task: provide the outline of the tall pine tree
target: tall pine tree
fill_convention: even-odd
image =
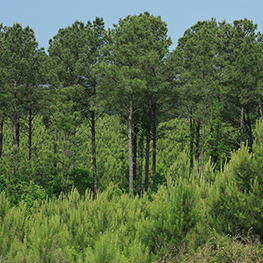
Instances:
[[[138,110],[142,110],[143,116],[148,116],[144,125],[148,131],[146,151],[146,168],[145,189],[147,192],[149,179],[149,150],[150,130],[152,126],[153,102],[154,95],[160,86],[160,82],[155,83],[162,60],[167,54],[169,45],[171,44],[171,40],[167,36],[167,27],[160,17],[155,17],[146,12],[144,14],[129,16],[120,20],[118,25],[114,25],[114,29],[110,31],[111,41],[105,50],[105,61],[99,65],[97,71],[101,78],[99,93],[100,98],[105,102],[107,106],[112,108],[127,120],[128,132],[129,166],[129,186],[131,195],[134,195],[134,182],[133,178],[134,174],[133,157],[133,143],[132,136],[136,123],[134,123],[134,115],[137,114]]]

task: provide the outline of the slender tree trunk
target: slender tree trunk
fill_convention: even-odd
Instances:
[[[148,191],[149,183],[149,163],[150,147],[150,129],[148,126],[147,130],[146,139],[146,146],[145,163],[145,189],[146,193]]]
[[[241,109],[240,124],[240,148],[242,148],[244,140],[244,106],[242,106]]]
[[[14,115],[13,126],[13,147],[18,147],[18,149],[20,145],[19,136],[19,130],[20,128],[18,115],[16,111],[15,111]]]
[[[13,128],[13,149],[18,148],[19,148],[19,124],[17,111],[16,102],[15,103],[14,111]],[[13,156],[13,173],[14,177],[16,176],[16,172],[19,168],[19,162],[17,160],[17,153],[14,153]]]
[[[32,119],[33,121],[32,114],[32,110],[30,106],[29,111],[29,120],[28,124],[29,130],[28,129],[29,134],[27,135],[29,135],[28,140],[28,146],[29,148],[28,147],[29,153],[28,151],[29,157],[28,155],[29,160],[31,160],[32,154]]]
[[[18,133],[19,135],[18,119],[17,108],[15,104],[14,112],[13,127],[13,147],[19,147],[19,143],[18,138],[19,138]]]
[[[2,120],[0,124],[0,158],[1,158],[3,150],[3,133],[4,121]]]
[[[15,81],[14,88],[14,98],[15,102],[14,103],[14,108],[13,125],[13,147],[18,147],[19,149],[19,119],[18,114],[17,101],[16,103],[17,97],[17,88],[16,83]]]
[[[133,161],[132,144],[132,125],[133,107],[133,98],[131,94],[130,99],[129,111],[128,124],[128,142],[129,160],[129,187],[131,196],[133,196],[134,192],[133,194]]]
[[[15,104],[14,111],[13,128],[13,149],[18,148],[19,148],[17,140],[18,125],[17,116],[17,109]],[[18,169],[18,165],[19,165],[16,159],[17,154],[15,152],[13,155],[13,173],[14,177],[16,176],[16,172]]]
[[[18,149],[20,146],[20,120],[18,116],[17,123],[17,139],[16,137],[17,144]]]
[[[194,138],[193,125],[192,110],[192,106],[190,109],[190,169],[193,169],[193,150]]]
[[[195,159],[199,165],[200,151],[200,123],[201,122],[197,121],[196,129],[195,133],[196,132],[195,150]]]
[[[152,134],[153,132],[152,137],[153,135],[152,139],[153,141],[152,158],[153,158],[152,161],[153,161],[152,166],[153,176],[153,180],[155,180],[156,172],[156,143],[157,139],[156,137],[157,125],[156,114],[156,110],[154,106],[153,113],[153,129]]]
[[[17,139],[16,141],[17,135],[17,112],[16,97],[17,97],[16,92],[16,85],[15,83],[15,87],[14,100],[15,98],[14,105],[14,109],[13,124],[13,147],[16,147],[17,145]]]
[[[203,117],[202,124],[202,139],[201,154],[201,174],[203,173],[204,163],[204,147],[205,131],[205,117]]]
[[[156,173],[156,139],[157,141],[156,134],[156,124],[153,124],[153,147],[152,151],[153,157],[152,155],[153,160],[152,158],[153,162],[152,166],[153,174],[153,179],[155,179]]]
[[[57,153],[57,131],[58,133],[57,128],[55,128],[54,133],[55,137],[54,148],[54,156],[55,156],[53,165],[55,169],[56,167],[57,169],[57,155],[56,157]]]
[[[260,98],[259,106],[260,112],[261,120],[263,120],[263,115],[262,102],[263,104],[262,100],[262,96],[260,95],[259,99]]]
[[[139,197],[141,197],[142,187],[142,175],[143,159],[143,136],[141,135],[139,139],[139,155],[138,172],[138,182],[137,189]]]
[[[95,111],[92,111],[91,114],[91,125],[92,141],[92,145],[93,163],[93,173],[94,191],[94,195],[95,199],[97,197],[98,185],[97,173],[96,158],[96,148],[95,125]]]
[[[136,127],[134,128],[133,137],[133,179],[134,185],[136,185],[137,175],[137,142],[138,128]]]
[[[73,122],[72,137],[72,143],[71,160],[71,165],[69,169],[70,169],[71,172],[74,169],[75,165],[75,155],[76,145],[75,141],[76,133],[76,115],[74,114]],[[76,112],[77,110],[76,106],[73,106],[73,111]],[[77,100],[76,96],[74,99],[75,100]]]
[[[147,193],[149,186],[149,166],[150,150],[151,132],[152,116],[151,117],[152,112],[151,111],[151,105],[149,106],[148,117],[148,121],[146,135],[146,146],[145,163],[145,190]]]
[[[66,137],[67,137],[66,133],[66,129],[64,129],[63,146],[63,161],[62,165],[63,179],[63,194],[66,199],[67,197],[67,187],[66,183],[67,185],[66,178]]]
[[[253,135],[251,121],[250,119],[249,108],[246,109],[247,121],[248,130],[247,128],[248,132],[249,142],[250,147],[251,146],[253,145]]]
[[[210,124],[210,137],[211,141],[210,145],[211,149],[211,160],[214,164],[216,160],[216,159],[214,151],[215,151],[214,140],[214,135],[213,120],[213,106],[211,106]]]
[[[73,136],[72,145],[71,160],[70,172],[71,171],[74,169],[75,165],[75,142],[76,128],[74,124],[74,127],[72,131],[72,138]]]

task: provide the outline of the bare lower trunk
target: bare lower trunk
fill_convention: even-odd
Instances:
[[[28,128],[29,126],[28,134],[29,138],[28,136],[28,152],[29,150],[28,155],[29,153],[28,157],[30,161],[31,160],[32,154],[32,119],[33,121],[32,114],[32,110],[30,106],[29,113],[29,119]]]
[[[260,94],[260,99],[259,106],[260,112],[261,120],[263,120],[263,113],[262,104],[263,104],[262,100],[262,96]]]
[[[137,140],[138,128],[136,127],[134,128],[133,137],[133,179],[134,185],[136,185],[137,175]]]
[[[145,189],[146,193],[148,191],[149,183],[149,163],[150,147],[150,127],[147,128],[146,141],[146,146],[145,163]]]
[[[96,148],[95,125],[95,111],[92,111],[91,114],[91,125],[92,141],[92,145],[93,163],[93,173],[94,191],[94,195],[95,199],[97,197],[98,185],[97,173],[96,160]]]
[[[62,165],[63,179],[63,195],[66,199],[67,195],[67,190],[66,173],[66,129],[64,130],[63,145],[63,161]]]
[[[156,134],[156,123],[154,120],[153,127],[153,139],[152,137],[153,143],[152,155],[153,160],[152,158],[153,162],[152,166],[153,174],[153,180],[155,180],[156,172],[156,139],[157,141]]]
[[[53,165],[55,169],[56,167],[57,169],[57,160],[56,162],[57,158],[57,155],[56,157],[57,153],[57,129],[56,127],[54,131],[55,136],[54,140],[55,138],[54,147],[54,156],[55,156]]]
[[[18,147],[19,149],[19,121],[16,106],[15,109],[13,123],[13,147]]]
[[[0,124],[0,157],[1,159],[3,148],[3,131],[4,121],[2,120]]]
[[[130,99],[129,111],[128,124],[128,142],[129,160],[129,187],[131,196],[133,196],[133,163],[132,146],[132,125],[133,107],[133,99],[131,94]]]
[[[19,119],[17,101],[17,88],[16,83],[15,81],[14,88],[14,103],[13,128],[13,149],[17,148],[18,150],[19,146],[19,127],[20,129],[19,123]],[[13,170],[12,172],[15,177],[17,172],[19,168],[19,162],[17,159],[17,155],[16,151],[14,151],[13,158]]]
[[[242,148],[244,140],[244,108],[243,105],[241,109],[240,124],[240,148]]]
[[[17,114],[15,111],[15,116],[13,121],[13,149],[19,149],[19,120],[17,116]],[[16,150],[13,155],[14,160],[13,163],[14,164],[13,169],[13,175],[16,176],[16,172],[18,171],[19,167],[19,161],[17,159],[17,155]]]
[[[210,145],[211,149],[211,160],[214,164],[216,161],[216,159],[214,151],[215,151],[214,141],[213,137],[214,139],[214,135],[213,120],[213,107],[211,106],[210,124],[210,137],[211,141]]]
[[[13,125],[13,147],[18,147],[19,149],[19,120],[17,104],[16,102],[17,98],[17,88],[16,83],[15,81],[14,88],[14,97],[15,101],[14,108]]]
[[[147,193],[149,186],[149,167],[150,149],[151,134],[152,120],[152,109],[151,100],[150,100],[149,104],[148,117],[147,115],[148,122],[146,134],[146,146],[145,163],[145,190]]]
[[[205,117],[203,117],[202,124],[202,139],[201,154],[201,174],[203,173],[204,165],[204,147],[205,131]]]
[[[193,169],[193,149],[194,139],[193,124],[192,112],[192,108],[190,108],[190,169]]]
[[[141,135],[139,139],[139,155],[138,172],[138,184],[137,189],[139,197],[141,197],[142,185],[142,174],[143,158],[143,136]]]
[[[75,165],[75,141],[76,129],[74,126],[72,133],[72,139],[73,137],[72,142],[72,147],[71,158],[71,162],[70,171],[72,171],[74,169]]]
[[[196,130],[196,134],[195,149],[195,159],[198,164],[199,164],[200,152],[200,123],[201,122],[197,121]]]
[[[249,145],[252,146],[253,144],[253,135],[251,121],[250,119],[249,108],[246,109],[247,121],[248,136],[249,138]]]
[[[18,117],[17,124],[17,136],[16,140],[17,142],[17,146],[19,149],[20,145],[20,120]]]

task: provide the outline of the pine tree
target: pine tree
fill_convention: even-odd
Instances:
[[[171,56],[170,63],[175,63],[174,68],[174,75],[175,83],[178,87],[177,91],[180,98],[181,109],[186,110],[186,111],[180,113],[189,118],[190,134],[190,166],[193,168],[194,147],[196,160],[199,164],[200,148],[200,127],[202,122],[201,166],[201,171],[203,170],[204,162],[204,156],[205,120],[212,105],[216,94],[215,90],[217,87],[219,82],[218,75],[218,64],[217,57],[218,53],[217,34],[217,22],[213,19],[209,21],[200,21],[185,32],[183,37],[179,39],[178,45]]]
[[[100,64],[97,71],[101,78],[99,95],[109,108],[110,107],[116,111],[127,120],[128,128],[129,169],[129,181],[131,196],[134,191],[133,178],[134,174],[133,167],[133,149],[132,136],[135,125],[134,121],[135,113],[141,108],[145,117],[148,112],[148,117],[144,126],[148,128],[148,137],[146,154],[148,163],[149,157],[149,134],[151,126],[152,112],[152,99],[157,90],[160,85],[159,81],[155,86],[154,80],[160,67],[160,63],[167,53],[171,42],[167,35],[167,31],[166,24],[162,21],[160,17],[155,17],[146,12],[137,16],[129,16],[124,19],[120,19],[119,24],[114,26],[114,29],[109,32],[111,38],[111,42],[105,51],[105,62]],[[148,190],[148,174],[149,168],[147,162],[146,170],[145,189]]]
[[[252,110],[257,107],[258,101],[262,93],[260,85],[262,78],[262,66],[261,62],[262,56],[262,46],[260,49],[261,34],[256,32],[257,26],[253,21],[246,19],[243,20],[237,20],[233,22],[233,25],[224,22],[220,24],[220,32],[219,36],[221,41],[222,53],[221,55],[225,62],[222,81],[223,85],[221,91],[221,95],[224,99],[225,107],[228,111],[225,115],[226,119],[230,113],[230,121],[235,127],[236,119],[239,119],[240,139],[239,147],[241,148],[246,139],[245,136],[246,134],[250,147],[253,143],[252,126],[255,121],[252,117],[252,115],[258,115],[258,113]]]
[[[96,104],[96,100],[97,78],[94,74],[92,69],[93,65],[101,60],[101,50],[106,41],[106,32],[104,28],[104,24],[103,19],[97,18],[91,24],[90,20],[85,26],[82,22],[77,21],[70,26],[64,29],[60,29],[57,35],[50,42],[49,53],[53,62],[53,70],[56,80],[56,84],[64,88],[70,88],[73,97],[71,99],[73,103],[72,109],[74,113],[78,112],[87,118],[90,126],[92,141],[93,165],[94,189],[94,195],[97,196],[98,184],[96,162],[96,156],[95,123],[100,114],[95,108]],[[71,132],[75,136],[77,123],[74,123]]]
[[[32,79],[32,76],[37,73],[36,63],[37,59],[38,45],[34,35],[34,32],[31,28],[27,27],[23,29],[20,24],[15,24],[11,27],[5,27],[1,39],[1,77],[2,79],[1,92],[7,103],[6,107],[11,110],[8,116],[12,119],[13,127],[13,147],[19,147],[20,136],[21,116],[23,113],[24,108],[23,101],[27,98],[26,87],[28,83],[28,79]]]

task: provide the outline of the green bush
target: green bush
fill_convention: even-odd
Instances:
[[[224,171],[216,177],[214,191],[210,194],[210,199],[207,205],[211,217],[211,223],[218,233],[230,234],[233,236],[242,234],[242,230],[246,232],[251,231],[255,234],[259,235],[262,241],[263,235],[263,217],[262,213],[263,205],[263,175],[262,171],[263,155],[263,123],[258,121],[255,132],[256,136],[252,151],[247,147],[243,147],[233,154],[230,162],[225,167]]]
[[[165,186],[160,187],[159,191],[153,196],[153,200],[150,205],[150,216],[144,219],[139,229],[139,233],[143,243],[150,248],[150,251],[157,255],[157,258],[162,258],[166,260],[175,256],[178,252],[178,250],[182,244],[186,245],[190,242],[192,242],[193,234],[195,232],[198,222],[202,220],[203,210],[200,200],[200,196],[197,185],[193,182],[179,177],[176,182],[169,178],[168,177],[167,187]]]

